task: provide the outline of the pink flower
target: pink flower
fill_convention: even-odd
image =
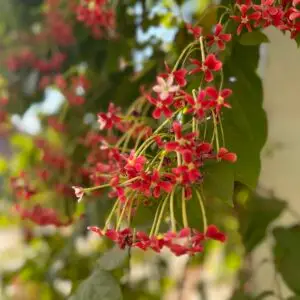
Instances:
[[[72,186],[73,189],[77,198],[78,198],[78,202],[80,202],[82,199],[84,195],[84,189],[82,187],[76,186]]]
[[[166,100],[170,95],[171,94],[176,92],[179,90],[179,86],[173,84],[174,80],[174,77],[171,73],[166,80],[162,77],[158,76],[157,79],[157,85],[156,85],[153,87],[153,91],[157,93],[159,96],[161,100]]]

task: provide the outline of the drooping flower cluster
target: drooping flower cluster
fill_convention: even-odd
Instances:
[[[231,41],[231,35],[224,33],[222,25],[218,24],[214,35],[205,36],[201,35],[201,29],[192,31],[197,41],[190,44],[187,48],[189,52],[178,61],[173,69],[166,65],[166,72],[157,75],[156,84],[149,90],[143,90],[143,94],[133,105],[127,114],[121,114],[121,110],[111,103],[106,113],[102,112],[98,114],[99,129],[108,132],[96,141],[107,154],[106,159],[95,164],[93,178],[97,178],[98,184],[90,188],[85,188],[78,186],[73,187],[79,201],[92,191],[103,188],[108,188],[108,195],[117,199],[103,229],[93,226],[89,227],[90,230],[108,238],[115,242],[122,248],[127,246],[139,248],[143,250],[152,249],[157,252],[167,248],[176,255],[201,253],[206,240],[213,239],[224,242],[227,237],[214,225],[207,226],[203,197],[203,183],[206,177],[202,169],[208,162],[217,163],[223,160],[233,164],[238,157],[221,145],[220,130],[223,109],[231,107],[228,101],[232,91],[221,86],[214,86],[213,82],[222,72],[222,63],[218,58],[218,53],[211,50],[209,54],[203,49],[216,43],[218,51],[225,50],[225,43]],[[140,206],[153,206],[157,208],[150,232],[141,231],[130,225],[139,212]],[[187,207],[190,201],[199,202],[199,223],[202,218],[203,232],[189,226]],[[148,103],[153,104],[152,117],[161,123],[155,128],[151,128],[147,121]],[[188,84],[195,74],[200,74],[203,79],[197,89],[188,90]],[[201,52],[201,57],[190,57],[189,53],[198,48]],[[171,230],[161,233],[161,225],[167,223]],[[114,132],[120,132],[121,136],[112,144]],[[213,130],[205,132],[208,124],[212,125]],[[190,65],[186,67],[183,62],[190,61]],[[178,209],[182,216],[178,218]]]

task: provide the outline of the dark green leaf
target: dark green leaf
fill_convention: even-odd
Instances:
[[[237,292],[236,290],[230,299],[231,300],[252,300],[254,299],[250,296],[246,294],[242,291],[238,290]]]
[[[237,153],[238,159],[234,166],[234,179],[253,188],[256,186],[260,170],[260,152],[266,140],[267,132],[267,125],[266,116],[262,106],[263,94],[261,81],[256,73],[259,57],[259,51],[258,47],[246,47],[239,44],[235,44],[232,51],[232,55],[228,59],[225,65],[225,82],[224,86],[233,89],[233,95],[229,98],[232,108],[225,111],[223,124],[225,137],[226,146],[229,150]]]
[[[211,197],[215,197],[219,198],[232,206],[233,187],[234,183],[234,179],[233,166],[229,163],[223,162],[211,165],[205,168],[203,171],[205,177],[204,184],[204,192],[206,196]]]
[[[110,271],[122,266],[128,255],[128,251],[125,249],[121,249],[117,246],[115,246],[102,255],[98,262],[98,267],[104,270],[109,271]]]
[[[254,31],[252,32],[248,32],[243,34],[240,39],[239,41],[242,45],[249,46],[254,45],[258,45],[262,43],[268,43],[269,41],[268,37],[263,33],[260,31]]]
[[[268,199],[254,194],[249,197],[245,206],[246,207],[240,207],[238,214],[240,225],[240,232],[242,236],[244,246],[247,253],[251,252],[264,238],[269,225],[273,221],[278,217],[286,206],[285,202],[281,200],[273,198]]]
[[[300,254],[300,225],[289,227],[278,227],[274,229],[273,233],[276,241],[273,253],[274,253],[274,257],[276,269],[281,275],[283,279],[289,288],[297,294],[300,294]]]
[[[109,272],[102,270],[98,270],[94,272],[93,271],[92,275],[82,282],[73,296],[68,300],[105,300],[123,300],[120,287],[115,279]]]
[[[300,296],[293,296],[287,299],[288,300],[300,300]]]

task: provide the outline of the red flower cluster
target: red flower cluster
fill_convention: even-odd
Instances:
[[[87,193],[103,188],[109,188],[108,195],[117,199],[103,230],[96,227],[88,227],[93,231],[114,241],[122,248],[127,246],[140,248],[144,250],[150,249],[159,252],[165,247],[170,249],[175,255],[194,254],[203,251],[204,242],[208,239],[214,239],[224,242],[226,238],[214,225],[207,227],[204,234],[188,226],[188,217],[186,207],[189,201],[200,201],[200,207],[203,211],[202,197],[199,188],[205,180],[205,175],[202,170],[208,160],[212,163],[217,163],[222,160],[233,163],[238,159],[236,155],[220,145],[218,133],[219,120],[222,116],[223,108],[231,108],[227,98],[231,96],[232,91],[221,86],[208,85],[222,72],[222,63],[217,57],[217,53],[212,51],[208,54],[203,52],[208,47],[218,50],[224,50],[226,42],[230,41],[231,36],[223,32],[222,24],[218,24],[213,35],[201,37],[202,30],[194,27],[188,28],[200,42],[201,59],[193,58],[190,62],[197,67],[189,71],[190,66],[171,69],[166,64],[166,72],[157,75],[156,83],[150,91],[143,90],[143,95],[127,115],[122,115],[121,110],[111,103],[107,112],[98,113],[98,122],[102,131],[106,130],[108,136],[91,135],[87,143],[98,145],[107,152],[101,162],[89,159],[91,175],[90,177],[96,186],[86,189],[79,186],[73,187],[79,201],[85,198]],[[138,211],[140,205],[158,206],[150,234],[131,228],[130,223]],[[142,107],[151,103],[154,107],[152,114],[154,119],[166,119],[155,129],[149,129]],[[203,83],[191,93],[186,90],[189,78],[197,73],[202,73]],[[177,201],[181,201],[183,224],[183,229],[177,231],[176,226],[177,222],[174,212],[174,206]],[[159,233],[161,222],[167,222],[168,217],[172,230],[166,233]],[[208,141],[203,133],[208,122],[214,129]],[[114,132],[119,132],[122,136],[112,143]],[[117,215],[116,225],[112,226],[112,219],[113,215]],[[199,47],[199,43],[192,42],[191,47]],[[205,216],[202,216],[204,224],[206,224]]]
[[[273,26],[277,27],[280,31],[289,31],[292,39],[296,37],[300,31],[300,11],[298,7],[300,1],[279,1],[279,2],[272,0],[261,0],[261,4],[253,4],[252,1],[247,1],[243,4],[238,4],[238,8],[239,12],[235,15],[230,17],[238,23],[237,33],[238,35],[242,32],[245,27],[249,33],[254,28]]]
[[[115,14],[114,10],[110,6],[109,1],[105,0],[85,0],[80,4],[78,5],[76,10],[77,12],[77,17],[78,21],[83,22],[86,26],[91,28],[93,35],[98,38],[103,36],[105,32],[111,33],[115,28]]]
[[[126,247],[135,247],[145,251],[151,249],[160,254],[163,248],[168,248],[171,252],[177,256],[185,255],[186,254],[193,255],[200,252],[203,252],[204,248],[204,243],[210,239],[225,242],[226,238],[226,235],[220,231],[214,224],[207,227],[205,234],[202,233],[194,229],[186,228],[181,229],[178,233],[170,231],[161,236],[150,236],[140,230],[134,233],[130,227],[119,231],[113,229],[109,229],[104,232],[100,228],[93,226],[87,229],[96,233],[100,236],[105,236],[116,243],[122,250]]]
[[[19,204],[15,205],[15,209],[18,213],[22,219],[30,220],[36,224],[43,226],[53,225],[57,227],[67,226],[71,224],[73,220],[70,220],[66,222],[61,222],[56,212],[52,209],[48,208],[44,208],[39,205],[35,205],[31,210],[24,208],[22,208]]]

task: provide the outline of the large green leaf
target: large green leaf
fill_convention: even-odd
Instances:
[[[244,206],[239,206],[238,213],[239,222],[240,226],[240,231],[245,249],[247,253],[251,252],[265,237],[267,232],[268,227],[272,221],[274,221],[281,213],[286,206],[286,204],[284,201],[274,198],[265,198],[255,194],[249,195],[249,198]],[[236,198],[239,197],[237,193]],[[236,192],[241,193],[242,191]]]
[[[288,287],[296,293],[300,295],[300,254],[300,225],[289,227],[279,227],[275,228],[273,232],[275,239],[274,255],[275,265],[277,270],[281,275]]]
[[[262,32],[260,31],[251,31],[253,32],[248,32],[243,34],[240,39],[239,42],[243,45],[258,45],[262,43],[268,43],[269,41],[268,37]]]
[[[266,116],[262,106],[263,94],[261,81],[256,72],[259,56],[259,47],[250,46],[246,47],[236,43],[232,50],[232,54],[224,66],[225,76],[224,87],[228,87],[233,90],[233,94],[230,98],[232,109],[225,110],[223,123],[226,143],[226,147],[237,153],[238,159],[234,166],[234,179],[253,188],[256,186],[260,170],[260,152],[266,140],[267,132],[267,127]]]
[[[120,287],[114,277],[108,272],[104,270],[98,269],[92,273],[89,277],[80,284],[77,290],[73,296],[69,300],[110,300],[123,300]]]
[[[128,255],[128,251],[124,249],[120,249],[118,246],[114,246],[113,248],[104,253],[98,262],[98,266],[102,269],[107,271],[111,271],[123,265]]]
[[[215,197],[219,198],[232,206],[232,201],[234,182],[233,166],[229,163],[225,162],[220,162],[207,167],[203,170],[205,178],[204,181],[204,192],[207,197]]]

